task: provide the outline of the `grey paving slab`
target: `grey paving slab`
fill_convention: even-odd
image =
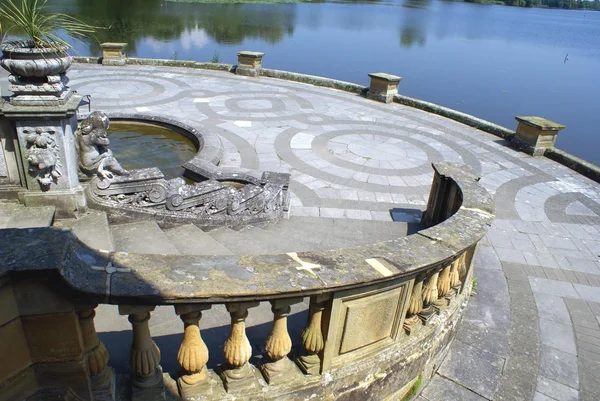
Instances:
[[[428,401],[438,401],[445,400],[449,401],[453,400],[470,401],[485,401],[487,399],[476,393],[442,376],[436,374],[427,386],[422,392],[420,397]]]
[[[539,376],[537,386],[537,393],[539,393],[558,401],[578,401],[578,391],[570,387],[564,385],[551,379],[547,378],[543,376]]]
[[[484,397],[492,399],[496,391],[501,377],[505,359],[497,355],[487,351],[476,348],[468,344],[463,342],[459,339],[455,339],[453,346],[448,356],[439,369],[439,374]]]
[[[534,277],[530,277],[529,280],[533,293],[539,293],[553,295],[562,297],[566,297],[579,298],[579,295],[575,289],[572,284],[559,281],[541,278]]]
[[[548,378],[567,386],[575,389],[579,389],[578,359],[576,355],[562,351],[558,349],[549,346],[543,345],[540,350],[540,357],[539,374],[544,377]]]
[[[556,348],[562,351],[575,355],[577,355],[577,349],[575,343],[575,338],[571,324],[563,324],[553,321],[541,318],[539,319],[540,329],[540,335],[541,343],[544,345]]]

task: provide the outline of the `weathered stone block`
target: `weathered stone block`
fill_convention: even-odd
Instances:
[[[106,42],[101,44],[103,51],[102,65],[118,66],[122,66],[126,65],[126,56],[123,50],[127,47],[127,43],[113,42]]]
[[[236,69],[236,74],[240,75],[251,76],[255,77],[259,75],[259,72],[262,67],[262,60],[264,53],[259,52],[245,51],[241,51],[237,53],[238,57],[238,65]]]
[[[76,314],[74,312],[58,315],[42,316],[29,316],[21,318],[25,335],[31,356],[32,362],[53,362],[76,361],[83,359],[83,346],[79,324],[79,320]]]
[[[5,324],[19,316],[19,311],[16,303],[12,286],[5,286],[0,289],[0,326]]]
[[[32,279],[27,281],[23,281],[13,284],[16,303],[18,307],[18,311],[21,316],[59,314],[73,312],[74,310],[73,304],[65,299],[59,294],[49,288],[46,280],[42,279]]]
[[[29,367],[6,380],[0,381],[0,401],[9,401],[20,400],[29,395],[34,393],[38,389],[38,385],[35,373],[32,367]]]
[[[38,364],[34,365],[34,369],[39,387],[48,389],[55,388],[69,388],[83,400],[92,400],[91,385],[86,363],[83,358],[80,360],[60,363]]]
[[[15,319],[0,328],[0,383],[29,366],[31,362],[31,358],[25,337],[22,324],[20,319]]]
[[[393,96],[398,93],[398,87],[401,77],[384,73],[370,73],[369,76],[371,78],[369,90],[367,93],[367,98],[385,103],[389,103],[393,101]]]
[[[518,124],[513,142],[517,147],[519,147],[535,156],[543,154],[546,148],[554,147],[555,142],[559,131],[565,128],[565,126],[540,117],[528,116],[516,116]]]

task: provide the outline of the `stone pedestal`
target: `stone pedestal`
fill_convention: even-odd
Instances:
[[[402,78],[398,76],[392,75],[385,73],[370,73],[369,76],[371,78],[369,90],[367,93],[367,98],[385,103],[389,103],[393,101],[393,96],[398,93],[398,85]]]
[[[76,111],[82,97],[70,92],[66,95],[62,92],[53,99],[46,100],[43,105],[36,101],[29,105],[22,104],[22,95],[16,95],[0,104],[0,115],[9,121],[1,126],[4,132],[0,135],[13,142],[15,158],[9,161],[15,165],[7,168],[18,171],[22,191],[19,192],[19,198],[27,206],[55,206],[58,218],[76,217],[86,211],[87,205],[83,189],[78,180],[78,166],[74,134],[77,124]]]
[[[125,48],[127,47],[127,43],[115,42],[106,42],[101,44],[103,51],[102,65],[118,66],[122,66],[126,65],[126,56],[124,52]]]
[[[256,77],[259,76],[260,69],[262,68],[262,59],[265,53],[259,52],[245,51],[241,51],[237,53],[238,57],[238,65],[236,69],[236,74],[240,75]]]
[[[565,126],[540,117],[530,116],[517,116],[518,125],[516,130],[516,134],[512,142],[519,148],[534,156],[543,155],[546,148],[553,147],[555,143],[558,132],[566,127]]]

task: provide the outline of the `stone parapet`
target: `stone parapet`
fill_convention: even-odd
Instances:
[[[28,364],[60,363],[55,381],[81,395],[83,390],[109,397],[122,391],[139,400],[163,400],[170,390],[184,397],[227,398],[226,391],[241,399],[297,399],[317,393],[322,399],[343,393],[362,399],[401,398],[419,374],[427,381],[444,356],[470,292],[473,256],[476,246],[494,219],[494,205],[488,193],[477,184],[476,177],[459,164],[435,163],[431,201],[425,213],[429,227],[413,235],[386,242],[335,250],[274,255],[220,256],[150,255],[104,252],[87,248],[70,233],[46,229],[0,230],[0,242],[12,252],[0,254],[0,280],[13,286],[0,292],[0,296],[10,298],[14,287],[42,286],[38,294],[61,288],[67,302],[38,303],[35,297],[5,312],[6,318],[20,323],[13,344],[24,338],[25,363],[10,365],[0,386],[7,386],[26,373]],[[95,303],[118,303],[120,313],[129,316],[133,333],[131,357],[132,380],[115,380],[131,389],[113,390],[106,354],[95,333],[93,321]],[[184,324],[184,334],[177,358],[183,369],[176,381],[161,371],[161,354],[147,325],[155,305],[173,305]],[[202,311],[224,302],[231,317],[231,326],[223,348],[226,364],[217,372],[206,367],[210,353],[200,334]],[[245,319],[262,300],[272,303],[273,323],[264,347],[262,362],[255,367],[250,358],[254,353],[246,336]],[[310,296],[310,312],[301,338],[302,350],[295,354],[286,321],[291,305]],[[12,281],[15,273],[28,277],[51,277],[31,284]],[[43,390],[55,389],[45,380],[33,386]],[[39,330],[50,331],[62,330],[60,336],[43,336]],[[0,338],[7,339],[3,332],[8,325],[0,325]],[[25,391],[31,381],[23,380],[20,388]],[[8,349],[0,348],[0,358],[7,356]],[[12,386],[10,394],[22,394]],[[185,283],[175,277],[187,276]]]

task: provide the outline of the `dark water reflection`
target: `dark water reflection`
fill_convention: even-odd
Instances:
[[[158,167],[167,179],[182,177],[184,170],[181,165],[193,158],[196,153],[196,148],[190,140],[178,133],[160,126],[128,122],[112,122],[109,130],[110,148],[123,167],[129,170],[151,167]]]
[[[188,59],[206,61],[217,55],[221,62],[236,63],[236,51],[243,49],[267,52],[264,66],[336,78],[363,84],[368,84],[367,72],[384,71],[403,76],[400,88],[402,93],[461,110],[512,128],[516,126],[514,115],[540,115],[567,125],[558,142],[559,147],[593,162],[600,163],[598,144],[600,77],[600,12],[516,8],[427,0],[396,0],[329,2],[306,4],[189,4],[152,0],[56,0],[51,3],[58,9],[111,28],[100,32],[99,41],[127,41],[129,56]],[[79,53],[100,55],[98,44],[77,45]],[[567,53],[570,61],[564,62]]]

